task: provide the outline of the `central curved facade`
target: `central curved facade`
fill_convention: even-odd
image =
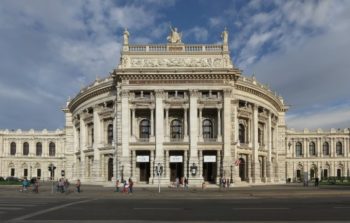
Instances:
[[[204,181],[211,183],[218,183],[221,177],[237,184],[242,183],[285,182],[286,144],[285,106],[282,99],[265,86],[259,83],[255,79],[242,76],[240,70],[232,65],[228,49],[227,40],[220,44],[189,45],[180,43],[172,43],[160,45],[133,45],[124,40],[120,64],[106,79],[96,81],[90,86],[81,90],[77,96],[69,102],[66,111],[66,130],[68,145],[72,147],[72,177],[88,182],[104,182],[132,178],[135,182],[153,184],[158,183],[157,168],[161,167],[162,173],[159,180],[163,184],[168,184],[184,177],[188,177],[190,184],[200,184]]]

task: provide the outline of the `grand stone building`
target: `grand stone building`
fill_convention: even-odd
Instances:
[[[222,44],[183,44],[180,33],[173,29],[166,44],[151,44],[141,45],[129,44],[129,33],[125,29],[120,62],[116,69],[105,79],[97,80],[89,86],[82,89],[73,99],[68,101],[65,110],[65,129],[53,132],[45,131],[0,131],[0,176],[35,177],[46,179],[52,176],[57,178],[64,174],[69,179],[80,179],[85,182],[105,184],[116,179],[126,179],[130,177],[136,182],[154,184],[158,182],[157,169],[163,170],[158,180],[163,184],[168,184],[183,177],[188,177],[191,184],[200,184],[204,181],[217,184],[220,177],[229,178],[234,184],[251,183],[284,183],[289,178],[294,181],[302,179],[326,176],[349,176],[349,131],[332,130],[326,133],[321,130],[297,132],[287,129],[285,121],[285,113],[288,108],[281,97],[254,79],[244,76],[239,69],[232,64],[229,52],[227,31],[222,32]],[[57,168],[51,174],[47,167],[52,164]]]

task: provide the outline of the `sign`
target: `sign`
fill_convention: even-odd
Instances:
[[[170,156],[170,163],[182,163],[183,161],[183,156]]]
[[[204,162],[207,163],[215,163],[216,161],[216,156],[214,155],[205,155],[204,158]]]
[[[149,162],[149,156],[147,155],[143,155],[145,156],[137,156],[136,158],[136,162]]]

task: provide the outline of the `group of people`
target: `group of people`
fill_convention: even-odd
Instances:
[[[39,180],[36,178],[32,178],[30,181],[25,177],[22,182],[21,189],[20,187],[20,192],[24,192],[28,191],[29,187],[32,186],[33,186],[32,192],[33,191],[35,193],[39,193]]]
[[[183,185],[184,189],[188,189],[188,179],[189,178],[185,177],[178,178],[178,176],[175,180],[175,185],[173,185],[177,188],[180,188],[181,185],[182,187]]]
[[[220,187],[223,188],[229,188],[231,183],[230,179],[229,178],[225,178],[223,176],[220,180]]]
[[[57,183],[56,188],[56,192],[67,193],[69,192],[69,188],[70,184],[68,180],[69,179],[60,178]],[[76,192],[80,193],[81,191],[80,186],[81,188],[81,184],[80,179],[77,179],[76,183],[75,187],[76,185]]]
[[[120,190],[120,183],[119,179],[116,180],[115,191],[115,192],[119,192],[132,194],[133,193],[133,189],[134,183],[130,177],[128,180],[129,181],[123,180],[122,181],[122,187]]]

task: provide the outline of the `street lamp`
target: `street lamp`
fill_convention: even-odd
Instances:
[[[197,172],[197,167],[194,162],[190,168],[191,174],[192,176],[196,176]]]
[[[124,182],[124,174],[123,176],[124,169],[124,165],[122,165],[121,168],[121,181]]]
[[[52,181],[52,194],[54,190],[54,180],[53,182],[54,171],[56,168],[52,163],[48,166],[48,170],[50,173],[50,178]]]
[[[233,183],[233,174],[232,176],[233,171],[233,167],[231,164],[230,169],[231,173],[230,178],[230,184]]]
[[[163,171],[163,165],[162,167],[160,163],[158,163],[156,167],[156,174],[158,177],[158,191],[160,194],[160,176],[162,175]]]

